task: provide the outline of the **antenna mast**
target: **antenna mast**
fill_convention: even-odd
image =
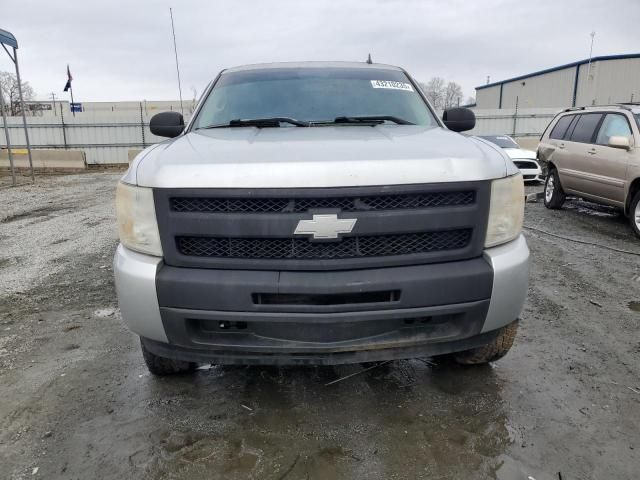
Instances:
[[[591,39],[590,52],[589,57],[588,70],[588,74],[587,78],[590,78],[591,66],[592,56],[593,50],[594,38],[596,34],[595,30],[590,33]]]
[[[179,67],[177,51],[174,23],[172,12],[172,8],[170,8],[170,12],[172,32],[174,49],[175,58],[177,75],[179,91],[181,113],[184,115],[183,104],[181,84]]]

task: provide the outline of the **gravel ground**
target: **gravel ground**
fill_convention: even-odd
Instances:
[[[559,239],[529,228],[525,230],[532,253],[531,288],[516,344],[508,356],[491,366],[464,368],[438,358],[434,366],[423,360],[393,362],[328,387],[327,382],[365,368],[358,365],[316,368],[205,367],[192,376],[157,379],[147,374],[136,339],[123,325],[117,309],[110,262],[117,243],[112,200],[118,173],[94,173],[73,176],[38,178],[36,185],[0,191],[0,478],[86,478],[353,479],[555,479],[625,479],[637,478],[640,467],[640,333],[640,266],[638,256]],[[562,211],[547,211],[541,203],[527,204],[525,223],[530,227],[640,254],[640,243],[634,238],[624,218],[614,210],[571,200]]]

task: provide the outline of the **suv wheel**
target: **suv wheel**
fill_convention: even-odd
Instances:
[[[486,345],[454,354],[454,358],[457,363],[465,365],[471,365],[484,364],[495,361],[506,355],[512,346],[518,329],[518,320],[515,321],[503,327],[497,337],[490,343]]]
[[[557,209],[561,208],[565,200],[566,196],[561,186],[557,170],[554,168],[549,171],[545,181],[544,198],[544,203],[547,208],[552,209]]]
[[[636,235],[640,238],[640,191],[637,191],[631,201],[629,211],[629,217],[631,225]]]
[[[159,376],[163,376],[176,374],[193,372],[198,367],[196,363],[161,357],[149,351],[141,340],[141,346],[143,357],[149,371],[153,374]]]

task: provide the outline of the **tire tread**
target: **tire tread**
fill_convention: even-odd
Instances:
[[[637,205],[640,201],[640,190],[635,193],[629,205],[628,215],[631,226],[636,236],[640,237],[640,230],[638,226],[635,221],[635,210]]]
[[[472,365],[483,364],[495,361],[503,357],[508,353],[514,342],[518,328],[518,319],[502,328],[498,336],[490,343],[484,346],[456,353],[454,357],[457,363],[468,365]]]
[[[566,195],[561,185],[557,169],[553,168],[548,172],[547,179],[545,180],[544,189],[545,196],[544,199],[544,204],[547,208],[552,209],[560,209],[564,203],[566,198]],[[554,176],[554,182],[555,186],[553,194],[549,202],[546,197],[546,191],[548,179],[550,176]]]
[[[148,369],[153,375],[162,376],[184,373],[188,373],[194,371],[197,365],[195,363],[162,357],[156,355],[148,350],[147,350],[141,340],[141,348],[144,360]]]

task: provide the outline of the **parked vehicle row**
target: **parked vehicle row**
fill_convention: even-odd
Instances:
[[[511,137],[506,135],[484,135],[479,137],[496,145],[504,150],[522,174],[524,182],[538,182],[542,181],[542,171],[537,159],[537,153],[531,150],[522,149],[518,143]]]
[[[640,237],[640,104],[623,104],[570,108],[557,115],[545,129],[536,152],[522,149],[513,138],[506,135],[485,135],[479,136],[503,149],[522,173],[525,182],[544,181],[544,203],[547,208],[560,209],[564,203],[567,195],[577,196],[593,202],[620,208],[629,219],[633,231]]]
[[[640,107],[625,105],[569,109],[556,116],[544,133],[537,152],[525,150],[506,134],[477,137],[458,134],[475,126],[474,112],[463,108],[447,109],[440,120],[411,77],[402,68],[370,64],[312,62],[308,63],[254,65],[225,70],[209,86],[187,126],[179,112],[162,112],[151,119],[151,132],[171,139],[146,149],[137,157],[117,188],[117,208],[121,243],[115,255],[115,280],[123,319],[139,337],[149,371],[159,375],[193,370],[198,362],[258,364],[337,364],[449,354],[463,364],[491,363],[505,355],[512,345],[527,290],[529,252],[522,233],[525,181],[541,180],[540,159],[548,168],[543,201],[548,208],[561,208],[567,193],[625,209],[636,233],[640,236]]]
[[[607,106],[584,107],[565,110],[554,118],[543,134],[537,152],[538,158],[546,164],[548,170],[544,192],[544,202],[547,208],[556,209],[561,208],[567,195],[575,195],[595,202],[620,208],[628,217],[634,231],[640,238],[640,147],[640,104],[618,104]]]

